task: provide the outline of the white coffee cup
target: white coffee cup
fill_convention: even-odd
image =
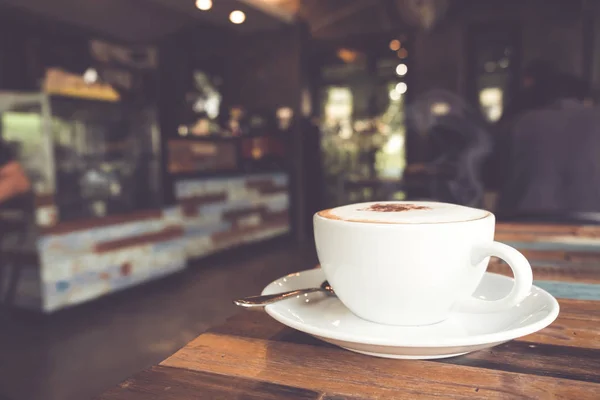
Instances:
[[[476,313],[487,313],[507,310],[520,302],[529,294],[532,284],[532,270],[526,258],[517,250],[494,240],[495,216],[487,211],[443,203],[425,202],[379,202],[356,204],[322,211],[314,215],[314,234],[319,261],[327,279],[343,304],[360,318],[381,324],[414,326],[433,324],[445,320],[456,307]],[[489,301],[472,297],[486,270],[491,255],[501,258],[511,267],[516,280],[512,290],[504,299]]]

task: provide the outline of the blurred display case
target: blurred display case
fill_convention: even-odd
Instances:
[[[123,102],[35,93],[31,94],[0,92],[0,123],[2,139],[14,149],[17,158],[32,182],[33,202],[21,201],[23,239],[5,244],[5,233],[0,238],[4,257],[15,254],[32,257],[18,257],[20,278],[16,286],[15,305],[48,312],[90,300],[162,276],[182,270],[186,265],[185,242],[178,212],[162,205],[160,136],[153,107],[130,106]]]
[[[2,138],[15,148],[18,158],[32,181],[35,198],[38,225],[49,227],[64,222],[128,213],[133,211],[160,207],[162,202],[160,175],[160,138],[153,109],[129,109],[123,103],[38,94],[0,93]]]
[[[286,159],[288,152],[287,139],[290,135],[292,115],[279,118],[274,113],[260,112],[248,112],[238,107],[234,107],[224,111],[222,120],[218,122],[213,121],[218,128],[212,130],[210,134],[195,134],[193,128],[181,124],[178,129],[178,137],[169,139],[167,143],[167,170],[172,176],[174,180],[178,180],[180,174],[191,176],[195,175],[208,176],[225,172],[230,174],[254,172],[286,171],[288,167]],[[288,120],[285,125],[281,120]]]
[[[287,150],[286,145],[285,135],[262,135],[264,136],[246,137],[241,140],[241,162],[242,168],[249,170],[255,169],[260,170],[287,170],[286,161]]]
[[[238,246],[290,233],[292,229],[289,208],[288,138],[290,134],[290,111],[282,112],[282,118],[289,124],[277,125],[275,115],[270,118],[233,107],[220,118],[216,115],[218,94],[210,87],[186,99],[191,117],[182,119],[162,137],[157,127],[154,106],[142,107],[148,101],[134,101],[101,82],[91,85],[68,73],[55,73],[58,77],[45,79],[44,92],[29,94],[0,92],[1,137],[12,146],[33,184],[34,204],[27,207],[35,217],[30,252],[33,257],[23,264],[14,304],[21,307],[50,312],[84,302],[182,270],[188,265],[188,260]]]
[[[203,140],[175,139],[168,142],[168,171],[172,174],[202,172],[211,172],[232,171],[237,168],[237,152],[236,143],[231,140]]]

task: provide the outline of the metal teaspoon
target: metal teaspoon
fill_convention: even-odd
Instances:
[[[260,295],[247,297],[233,301],[236,305],[247,308],[258,307],[263,307],[269,304],[282,300],[300,295],[316,292],[325,292],[329,294],[335,294],[332,288],[327,281],[324,281],[320,287],[303,289],[268,295]]]

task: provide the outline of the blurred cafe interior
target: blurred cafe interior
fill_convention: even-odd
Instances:
[[[391,200],[437,200],[491,210],[502,221],[530,221],[584,225],[600,222],[600,112],[595,113],[600,83],[600,2],[587,0],[265,0],[0,0],[0,132],[5,147],[26,174],[29,189],[5,197],[0,179],[0,319],[0,399],[89,399],[138,371],[159,362],[202,333],[236,313],[232,298],[259,293],[266,284],[285,274],[314,267],[318,263],[312,237],[312,216],[316,211],[350,203]]]

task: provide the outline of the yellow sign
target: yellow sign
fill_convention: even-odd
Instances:
[[[43,85],[43,91],[48,94],[97,100],[115,102],[120,101],[120,95],[111,85],[100,83],[90,83],[85,81],[83,76],[75,75],[59,69],[53,68],[49,68],[46,73]]]

